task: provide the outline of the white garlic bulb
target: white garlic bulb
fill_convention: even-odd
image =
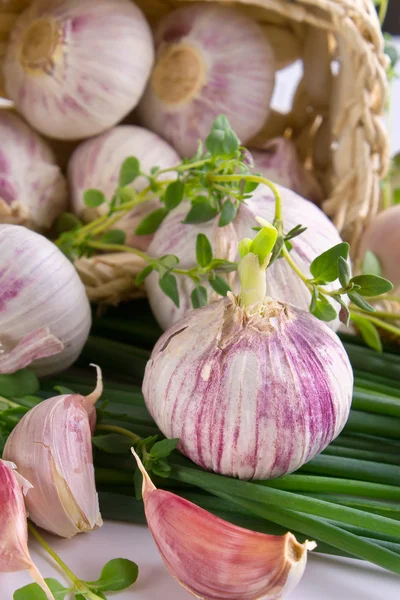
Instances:
[[[217,227],[218,217],[212,222],[194,226],[181,223],[189,209],[187,205],[182,205],[168,216],[157,231],[148,250],[150,255],[159,257],[169,253],[178,256],[182,268],[187,269],[196,265],[196,237],[198,233],[205,233],[212,243],[215,256],[233,261],[238,259],[237,250],[238,240],[246,237],[254,239],[255,233],[253,227],[257,226],[256,216],[273,223],[275,211],[275,199],[271,190],[264,185],[259,185],[245,204],[241,204],[236,217],[230,229]],[[278,185],[282,200],[283,218],[286,232],[300,224],[307,227],[306,231],[292,240],[293,247],[291,251],[292,258],[304,273],[308,275],[311,262],[320,254],[342,241],[337,230],[332,223],[317,206],[289,190]],[[266,270],[267,294],[283,302],[288,302],[301,309],[308,310],[311,299],[309,290],[283,258],[278,260]],[[163,293],[158,284],[157,274],[152,273],[146,280],[146,289],[152,310],[161,327],[167,329],[185,314],[191,307],[190,295],[194,285],[188,277],[177,275],[180,300],[179,308]],[[329,326],[336,331],[339,326],[339,319],[330,322]],[[201,283],[209,290],[209,299],[215,299],[209,283]],[[329,291],[339,287],[337,281],[326,286]],[[232,290],[237,291],[238,278],[231,283]],[[221,245],[221,237],[226,240],[223,245],[226,251],[217,250]]]
[[[39,230],[50,228],[57,217],[66,209],[67,197],[66,182],[56,162],[53,154],[48,144],[35,132],[16,115],[8,111],[0,110],[0,223],[9,223],[22,224],[31,228]]]
[[[251,154],[254,161],[254,170],[261,173],[261,175],[270,180],[292,190],[301,196],[315,203],[319,204],[324,197],[322,189],[314,175],[308,170],[304,166],[299,159],[295,145],[291,140],[281,137],[270,140],[264,144],[262,149],[251,150]]]
[[[103,192],[107,200],[111,200],[118,185],[120,168],[126,158],[135,157],[139,160],[142,173],[150,174],[151,167],[158,166],[163,169],[171,167],[181,163],[180,158],[171,146],[156,134],[140,127],[129,125],[121,125],[93,139],[83,142],[74,152],[68,165],[68,177],[71,195],[72,211],[85,221],[90,221],[107,212],[108,204],[103,204],[96,208],[87,208],[84,203],[84,192],[88,189],[97,189]],[[135,236],[135,230],[142,218],[160,206],[159,201],[155,199],[139,205],[115,224],[115,228],[120,229],[126,232],[126,244],[142,249],[146,249],[153,236]],[[131,185],[137,191],[141,191],[149,183],[145,177],[138,177]],[[174,178],[173,172],[160,176],[160,180]]]
[[[55,374],[69,367],[79,355],[88,337],[91,324],[91,313],[84,287],[71,263],[54,244],[42,236],[23,227],[14,225],[0,225],[0,373],[13,372],[28,365],[40,376]]]
[[[169,438],[179,438],[179,450],[201,467],[226,475],[246,479],[264,479],[278,477],[293,471],[322,451],[342,430],[348,417],[352,398],[353,376],[349,359],[339,338],[322,322],[309,313],[269,298],[251,308],[241,307],[239,299],[230,295],[201,309],[190,311],[160,337],[147,364],[143,385],[143,392],[148,409],[163,434]]]
[[[34,0],[18,19],[12,31],[3,66],[7,94],[14,102],[17,108],[34,128],[47,136],[62,139],[79,139],[95,135],[116,124],[136,106],[143,92],[153,63],[154,53],[150,29],[140,9],[128,0]]]
[[[267,119],[274,83],[275,68],[273,51],[262,28],[238,8],[223,6],[213,3],[199,3],[175,10],[159,23],[155,32],[156,62],[148,87],[139,106],[138,113],[142,123],[159,134],[172,144],[182,157],[190,157],[195,154],[199,140],[204,141],[215,118],[221,114],[226,115],[233,129],[244,144],[259,131]]]

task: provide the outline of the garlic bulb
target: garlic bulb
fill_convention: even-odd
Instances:
[[[317,180],[311,172],[305,168],[298,157],[296,148],[294,144],[291,140],[282,137],[270,140],[265,144],[262,149],[251,150],[251,154],[254,161],[254,170],[261,173],[266,178],[287,188],[292,190],[301,196],[315,203],[319,204],[323,198],[323,192]]]
[[[215,3],[198,3],[172,12],[159,23],[155,32],[156,62],[148,86],[139,106],[138,113],[142,123],[159,134],[172,144],[182,157],[190,157],[195,154],[199,141],[205,139],[215,118],[221,114],[227,115],[233,129],[244,143],[259,131],[267,119],[274,83],[275,68],[273,51],[262,28],[238,8],[222,6]]]
[[[76,394],[64,395],[48,399],[31,409],[16,426],[7,440],[4,450],[4,457],[17,463],[20,473],[32,483],[33,487],[26,499],[26,506],[31,520],[37,525],[59,536],[69,538],[81,532],[87,532],[101,526],[102,522],[95,485],[91,438],[91,433],[94,429],[96,418],[94,405],[102,393],[101,373],[98,368],[98,382],[96,390],[90,396],[84,397]]]
[[[12,363],[11,372],[28,365],[40,376],[50,375],[68,368],[79,355],[87,339],[91,324],[90,306],[83,286],[73,266],[54,244],[42,236],[23,227],[12,225],[0,225],[0,372],[10,372],[3,366]]]
[[[390,280],[393,284],[395,288],[400,286],[400,238],[399,234],[400,224],[400,205],[395,205],[385,210],[376,216],[366,231],[361,241],[360,256],[364,256],[367,250],[372,251],[378,258],[382,271],[382,276]]]
[[[33,563],[28,550],[28,539],[27,516],[24,499],[33,486],[17,472],[15,463],[0,460],[0,529],[1,533],[0,540],[0,572],[18,572],[28,569],[32,577],[44,591],[48,600],[55,600],[43,578]]]
[[[239,307],[238,300],[230,294],[227,298],[190,312],[163,334],[157,343],[148,362],[143,383],[143,392],[147,407],[161,431],[167,438],[180,438],[179,449],[195,463],[208,470],[243,479],[267,479],[281,476],[297,469],[320,452],[340,433],[349,415],[352,395],[353,377],[350,363],[341,341],[327,326],[309,313],[269,298],[254,307]]]
[[[217,221],[194,226],[181,223],[189,207],[182,205],[168,216],[157,231],[147,252],[151,255],[159,257],[169,253],[178,256],[182,268],[187,269],[196,265],[196,237],[199,232],[206,234],[212,243],[216,256],[233,261],[237,259],[237,241],[245,237],[254,238],[253,227],[257,226],[256,215],[270,222],[274,222],[275,202],[272,190],[261,184],[247,201],[247,205],[241,204],[236,217],[230,230],[218,228]],[[292,240],[293,245],[291,256],[304,273],[308,273],[311,262],[320,254],[342,241],[334,225],[318,207],[284,187],[277,186],[282,198],[283,218],[286,232],[300,224],[308,228],[304,233]],[[266,271],[267,293],[278,300],[291,303],[301,309],[308,310],[312,294],[284,259],[279,259]],[[162,328],[166,329],[183,316],[191,307],[190,295],[194,286],[187,276],[177,276],[180,298],[179,309],[159,288],[157,274],[152,274],[146,280],[146,289],[152,310]],[[208,290],[210,299],[216,298],[207,282],[202,283]],[[328,324],[336,331],[339,326],[339,318]],[[329,291],[338,288],[338,282],[334,282],[326,286]],[[237,278],[230,281],[233,290],[237,291],[238,282]],[[224,251],[216,250],[221,244],[222,239]]]
[[[66,209],[67,195],[66,183],[53,154],[48,144],[16,115],[8,111],[1,110],[0,115],[0,223],[9,223],[22,224],[31,228],[39,230],[50,228],[57,217]]]
[[[154,53],[150,29],[140,9],[128,0],[34,0],[18,19],[12,31],[4,60],[3,69],[7,94],[14,102],[17,108],[34,128],[47,136],[62,139],[79,139],[95,135],[116,124],[136,106],[143,92],[153,63]]]
[[[148,525],[161,555],[169,571],[187,591],[196,597],[208,600],[220,599],[275,600],[282,597],[294,589],[303,575],[307,560],[307,551],[313,550],[317,544],[311,542],[299,543],[291,533],[281,536],[265,535],[236,526],[219,518],[190,502],[170,492],[155,488],[136,453],[132,450],[143,476],[143,497]]]
[[[170,145],[157,135],[140,127],[123,124],[93,139],[84,142],[74,152],[69,163],[68,174],[71,195],[72,211],[87,222],[107,212],[107,205],[103,204],[97,208],[89,209],[84,205],[84,192],[88,189],[97,189],[102,191],[108,200],[112,198],[118,185],[120,169],[125,159],[133,156],[139,160],[142,172],[149,174],[152,167],[168,168],[181,163],[180,158]],[[153,236],[136,236],[134,232],[138,224],[146,215],[159,206],[158,200],[141,203],[125,217],[115,224],[115,228],[124,230],[127,235],[125,243],[145,250]],[[140,192],[148,183],[145,177],[138,177],[130,186]],[[171,179],[171,172],[165,176]]]

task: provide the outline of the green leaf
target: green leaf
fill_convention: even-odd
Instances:
[[[55,228],[58,235],[62,234],[61,233],[74,230],[80,227],[82,223],[75,215],[69,212],[66,212],[61,215],[57,219],[55,224]]]
[[[133,562],[127,559],[119,558],[109,561],[103,568],[100,577],[97,581],[84,583],[101,591],[120,591],[128,588],[137,580],[138,574],[138,566]]]
[[[125,436],[111,433],[110,434],[95,436],[92,439],[92,444],[100,450],[109,454],[124,454],[129,453],[131,448],[134,442]]]
[[[159,227],[169,212],[164,208],[159,208],[147,215],[140,223],[136,230],[136,235],[148,235],[154,233]]]
[[[368,297],[377,296],[389,292],[394,288],[391,282],[384,278],[376,275],[364,275],[355,276],[350,281],[361,288],[357,290],[359,295]]]
[[[185,186],[181,181],[177,180],[169,184],[166,189],[164,196],[164,202],[166,207],[168,211],[170,211],[177,207],[182,201],[184,196]]]
[[[223,297],[227,295],[227,293],[232,290],[231,289],[229,285],[226,281],[226,280],[221,277],[217,275],[214,275],[214,277],[209,279],[209,282],[214,291]]]
[[[213,259],[209,265],[210,270],[211,269],[217,270],[220,272],[228,273],[229,272],[233,272],[237,270],[238,264],[233,262],[227,261],[223,259]]]
[[[347,260],[349,252],[349,243],[343,242],[331,248],[313,260],[310,266],[310,271],[315,280],[327,283],[335,281],[338,277],[339,273],[338,266],[338,258],[341,257]]]
[[[123,230],[114,229],[108,231],[101,237],[99,241],[104,244],[123,245],[125,244],[126,234]]]
[[[358,307],[368,312],[375,312],[375,311],[374,307],[365,300],[364,299],[361,295],[356,292],[352,291],[351,291],[347,293],[347,294],[350,300]]]
[[[308,228],[301,225],[297,225],[297,226],[290,230],[285,236],[285,240],[287,241],[296,237],[300,235],[306,231],[307,229]]]
[[[15,593],[14,591],[13,600],[46,600],[46,595],[37,583],[33,583],[18,589]],[[48,577],[45,581],[53,594],[55,600],[64,600],[67,595],[71,590],[71,589],[66,588],[56,580]]]
[[[377,328],[369,320],[365,318],[360,315],[352,315],[352,321],[354,322],[366,344],[378,352],[382,352],[382,343]]]
[[[139,287],[152,272],[154,269],[153,265],[148,265],[138,274],[135,280],[135,285]]]
[[[90,590],[97,595],[100,598],[104,600],[107,600],[106,596],[100,591],[95,589]],[[83,595],[79,593],[80,594],[75,594],[75,600],[87,600],[88,598],[88,597]]]
[[[175,305],[179,308],[180,303],[179,299],[179,295],[176,277],[170,273],[165,273],[159,280],[159,285],[163,292],[173,301]]]
[[[207,290],[204,286],[198,285],[200,286],[196,286],[192,292],[191,296],[191,300],[193,308],[197,309],[207,305],[208,297]]]
[[[173,439],[165,439],[155,443],[150,452],[150,455],[154,458],[158,460],[159,459],[168,457],[176,448],[180,438],[175,438]]]
[[[13,397],[17,398],[30,395],[34,395],[39,389],[39,382],[35,374],[28,369],[23,369],[13,374],[0,375],[0,395],[9,398]]]
[[[393,201],[395,205],[400,204],[400,188],[396,188],[393,193]]]
[[[344,324],[347,328],[349,326],[350,318],[350,312],[349,308],[342,298],[341,299],[340,295],[335,295],[334,297],[336,301],[340,304],[341,308],[339,312],[339,318],[340,322]]]
[[[188,224],[194,224],[206,222],[214,218],[218,214],[218,210],[210,204],[205,197],[204,201],[200,201],[192,202],[191,207],[184,220],[183,223]]]
[[[339,281],[343,288],[347,288],[350,282],[351,275],[351,271],[349,263],[342,257],[340,256],[338,259],[338,263]]]
[[[84,201],[85,205],[89,208],[95,208],[103,204],[106,200],[104,193],[102,191],[95,189],[89,189],[84,192]]]
[[[76,392],[67,387],[60,385],[56,386],[54,386],[54,390],[58,392],[61,395],[72,395],[76,394]]]
[[[240,140],[232,129],[226,116],[220,115],[215,120],[212,126],[211,131],[205,142],[205,146],[212,156],[232,156],[236,153],[240,146]]]
[[[137,193],[135,189],[129,187],[126,187],[119,189],[115,200],[115,206],[119,197],[120,203],[120,204],[124,204],[128,202],[130,202],[136,199],[137,195]]]
[[[382,272],[381,266],[379,260],[375,254],[371,250],[367,250],[365,254],[364,259],[362,265],[362,274],[370,274],[374,275],[381,276]]]
[[[159,460],[152,465],[151,469],[154,474],[160,476],[158,477],[168,478],[170,475],[172,469],[171,468],[166,461],[162,460]]]
[[[316,302],[316,306],[312,313],[316,317],[321,320],[327,322],[334,320],[337,316],[337,312],[325,297],[320,294]]]
[[[250,194],[260,185],[259,182],[249,181],[247,179],[244,188],[244,194]]]
[[[237,211],[236,205],[231,202],[227,200],[223,204],[218,224],[219,227],[223,227],[231,223],[235,219]]]
[[[213,253],[211,244],[206,235],[201,233],[197,235],[196,244],[196,253],[197,261],[200,266],[204,268],[209,265],[213,258]]]
[[[119,176],[119,186],[124,187],[130,184],[139,176],[140,172],[140,163],[136,157],[128,157],[122,164]]]
[[[319,295],[319,293],[317,287],[314,285],[313,285],[311,302],[310,305],[309,310],[312,314],[317,308],[317,302]]]
[[[283,236],[278,236],[276,240],[275,244],[272,250],[270,261],[268,266],[270,267],[280,256],[285,241]]]

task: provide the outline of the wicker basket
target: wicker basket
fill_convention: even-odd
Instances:
[[[356,255],[360,237],[369,220],[377,213],[379,202],[379,182],[386,172],[388,164],[388,143],[382,120],[387,92],[386,73],[387,59],[383,51],[383,40],[378,19],[372,0],[237,0],[218,0],[222,3],[236,4],[261,23],[275,49],[278,68],[286,66],[299,59],[303,60],[304,74],[295,94],[292,110],[288,115],[273,111],[263,129],[249,146],[261,146],[267,139],[284,134],[292,138],[304,163],[313,170],[323,188],[326,198],[322,206],[341,232],[343,237],[351,243],[354,259]],[[133,274],[141,268],[141,261],[132,256],[120,257],[102,255],[89,260],[84,258],[76,265],[87,287],[90,298],[96,301],[114,302],[139,292],[133,288]],[[0,0],[0,61],[5,51],[7,36],[19,12],[28,4],[30,0]],[[189,0],[136,0],[153,26],[160,17]],[[0,77],[0,94],[4,95],[4,88]]]

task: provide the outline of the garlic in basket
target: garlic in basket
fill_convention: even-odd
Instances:
[[[91,313],[84,287],[71,263],[54,244],[42,236],[23,227],[14,225],[0,225],[0,373],[14,372],[28,365],[40,376],[49,375],[62,371],[69,367],[79,355],[87,339],[91,324]]]
[[[32,490],[32,485],[17,472],[15,463],[0,460],[0,573],[9,572],[16,572],[28,570],[33,578],[43,590],[49,600],[55,600],[43,578],[33,563],[28,550],[28,539],[27,514],[23,498]]]
[[[65,180],[56,162],[52,151],[45,141],[16,115],[8,111],[0,110],[0,223],[10,223],[21,224],[34,229],[40,230],[50,228],[55,220],[66,209],[67,193]]]
[[[239,267],[241,290],[238,296],[228,296],[203,308],[191,311],[163,334],[155,346],[146,368],[143,384],[143,393],[147,407],[161,431],[167,438],[179,438],[179,448],[186,456],[205,469],[243,479],[267,479],[281,476],[297,469],[323,450],[343,429],[349,414],[352,396],[353,376],[349,359],[340,340],[327,325],[309,313],[266,296],[265,269],[269,261],[272,246],[257,253],[240,245],[242,258]]]
[[[198,3],[172,12],[159,23],[155,32],[156,62],[146,91],[137,110],[142,123],[159,134],[172,144],[182,157],[190,157],[195,154],[199,140],[204,140],[215,118],[221,114],[225,114],[241,141],[245,143],[260,130],[267,118],[274,84],[275,68],[273,50],[262,28],[238,8],[223,6],[213,3]]]
[[[283,536],[266,535],[236,526],[217,517],[187,500],[167,491],[159,490],[154,486],[136,453],[132,450],[143,476],[143,497],[147,522],[161,556],[170,572],[186,590],[194,596],[206,600],[222,599],[259,600],[275,600],[292,591],[300,580],[306,567],[307,553],[317,547],[314,542],[299,543],[290,532]]]
[[[68,176],[71,193],[72,211],[85,221],[90,221],[107,212],[109,206],[105,203],[96,208],[87,208],[84,203],[84,192],[89,189],[97,189],[104,193],[105,197],[111,200],[118,186],[120,169],[125,159],[129,157],[135,157],[139,160],[142,172],[149,174],[152,167],[168,168],[181,163],[180,158],[173,148],[156,134],[140,127],[128,125],[121,125],[93,139],[83,142],[74,152],[69,163]],[[155,200],[140,204],[127,215],[116,223],[115,227],[126,232],[125,243],[145,250],[153,236],[136,236],[135,231],[138,224],[146,215],[160,206],[159,201]],[[140,192],[149,182],[143,177],[138,177],[130,186]],[[171,172],[165,176],[171,179]]]
[[[4,449],[4,458],[18,464],[19,472],[32,483],[33,488],[26,498],[26,506],[31,520],[37,525],[60,536],[69,538],[81,532],[87,532],[102,525],[95,485],[91,438],[96,420],[95,404],[102,392],[101,372],[98,368],[98,381],[96,389],[87,397],[76,394],[63,395],[48,399],[31,409],[20,421],[9,436]]]
[[[17,108],[34,128],[47,136],[62,139],[79,139],[95,135],[116,124],[136,106],[143,92],[153,63],[154,53],[150,29],[140,9],[129,0],[34,0],[18,19],[12,31],[4,60],[3,69],[7,94],[14,102]]]
[[[275,214],[275,199],[271,190],[261,183],[246,202],[241,204],[236,217],[230,229],[217,227],[218,219],[199,225],[182,224],[184,216],[188,210],[187,206],[181,205],[166,218],[156,233],[148,250],[150,255],[159,257],[168,254],[173,254],[179,257],[181,268],[188,269],[196,265],[196,235],[201,232],[205,233],[211,241],[217,257],[232,261],[236,260],[238,240],[245,237],[254,238],[253,227],[257,226],[256,215],[272,222]],[[285,188],[277,186],[282,199],[283,220],[287,231],[300,224],[307,227],[306,231],[292,241],[291,257],[304,273],[309,273],[310,264],[316,257],[341,241],[339,234],[333,224],[317,206]],[[308,289],[284,259],[279,259],[266,272],[267,294],[280,301],[288,302],[301,309],[308,310],[312,296]],[[158,285],[157,275],[153,273],[146,280],[146,289],[153,313],[161,326],[166,329],[184,315],[191,307],[190,295],[194,286],[187,277],[177,275],[180,299],[179,309],[163,292]],[[335,319],[328,324],[336,331],[339,326],[339,319]],[[205,281],[203,285],[209,290],[209,299],[215,299],[209,284]],[[229,282],[233,290],[238,291],[238,283],[237,279]],[[329,291],[337,288],[337,281],[325,286]]]

